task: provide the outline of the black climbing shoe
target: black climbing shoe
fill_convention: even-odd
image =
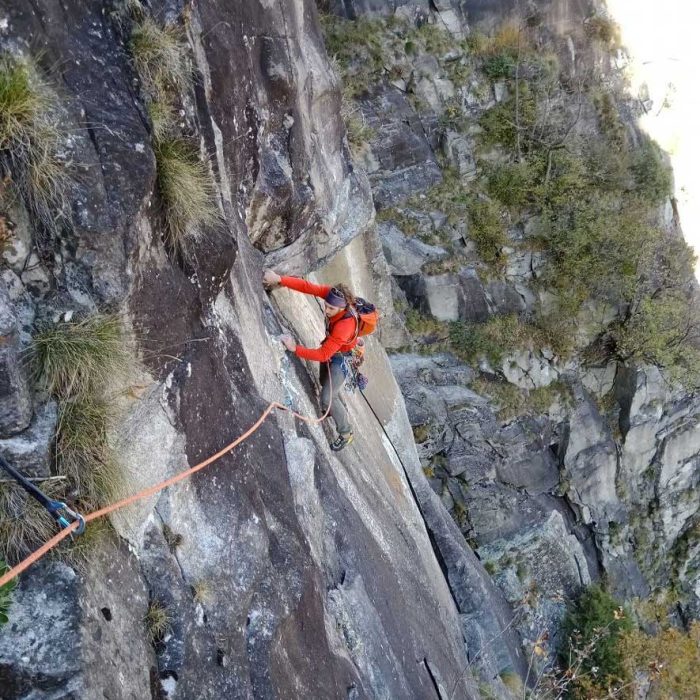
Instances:
[[[352,442],[355,435],[351,432],[344,435],[340,435],[337,439],[330,444],[331,450],[335,451],[339,451]]]

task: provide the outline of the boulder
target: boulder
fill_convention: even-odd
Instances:
[[[441,247],[429,245],[416,238],[406,236],[393,224],[388,222],[379,224],[377,228],[381,241],[383,250],[388,263],[391,274],[402,276],[418,274],[425,263],[442,259],[448,255],[447,251]]]
[[[526,349],[517,351],[506,356],[502,363],[501,370],[507,381],[523,389],[531,389],[548,386],[559,378],[560,371],[555,364],[538,351]]]
[[[487,283],[486,288],[486,292],[488,296],[492,312],[505,315],[514,314],[518,315],[526,311],[527,306],[523,297],[518,291],[516,287],[508,282],[500,280],[494,280]]]
[[[442,76],[442,72],[436,58],[429,54],[421,54],[414,63],[409,89],[425,104],[435,113],[441,113],[446,102],[454,97],[455,92],[453,83]]]
[[[458,132],[447,129],[441,139],[441,147],[442,151],[452,166],[458,170],[463,180],[471,180],[475,178],[477,174],[477,168],[473,140],[467,136]]]
[[[625,509],[619,499],[616,487],[618,460],[617,449],[608,425],[601,415],[597,406],[580,384],[573,384],[572,389],[574,406],[570,414],[567,439],[563,452],[562,462],[569,482],[568,498],[580,507],[583,520],[587,523],[595,523],[598,529],[606,532],[609,521],[619,521],[624,515]]]
[[[506,540],[497,540],[479,548],[479,555],[494,574],[494,578],[510,603],[520,608],[521,614],[518,624],[522,637],[530,642],[543,637],[549,640],[545,646],[553,657],[559,645],[560,624],[566,612],[566,600],[575,598],[591,581],[585,554],[581,545],[575,536],[570,533],[561,514],[554,509],[544,520]],[[533,590],[538,591],[536,596],[530,595]]]

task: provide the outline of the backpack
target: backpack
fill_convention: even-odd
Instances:
[[[354,317],[358,322],[356,333],[353,339],[354,340],[361,336],[369,335],[375,331],[379,320],[379,313],[375,305],[360,297],[356,297],[354,305],[347,307],[347,311],[342,318],[344,319]],[[327,325],[327,331],[331,327]]]
[[[359,297],[356,297],[354,308],[358,318],[358,328],[357,337],[369,335],[375,331],[379,320],[379,314],[375,305]]]

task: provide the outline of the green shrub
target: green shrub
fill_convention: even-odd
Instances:
[[[589,37],[601,42],[611,49],[621,46],[621,41],[619,29],[615,22],[609,18],[599,15],[594,15],[585,20],[584,26],[586,33]]]
[[[449,129],[455,131],[465,131],[468,126],[468,119],[458,99],[453,98],[446,103],[443,110],[438,119],[439,126],[443,129]]]
[[[493,202],[480,198],[468,191],[455,170],[449,168],[443,172],[443,181],[429,190],[424,198],[414,198],[409,202],[414,208],[439,210],[445,213],[450,224],[454,225],[466,220],[470,222],[469,237],[474,241],[478,253],[483,261],[496,268],[501,267],[505,262],[501,248],[508,243],[498,208]]]
[[[466,217],[469,194],[461,180],[459,172],[453,168],[443,169],[443,177],[442,181],[428,190],[423,198],[415,197],[410,200],[410,204],[418,210],[440,210],[446,214],[450,224],[454,225]]]
[[[548,260],[542,279],[544,285],[559,294],[561,309],[571,314],[576,314],[582,303],[590,298],[613,303],[621,303],[632,299],[656,232],[645,218],[645,212],[630,204],[629,208],[621,208],[619,198],[599,192],[579,192],[579,199],[564,207],[546,212],[540,230],[540,240],[547,251]]]
[[[494,365],[500,364],[506,354],[522,348],[528,344],[532,338],[531,329],[514,315],[493,316],[484,323],[468,323],[459,321],[451,323],[449,333],[450,347],[457,356],[472,364],[477,363],[481,357],[485,358]]]
[[[479,123],[483,131],[481,138],[485,145],[499,146],[512,153],[516,153],[518,137],[518,124],[521,134],[531,134],[537,118],[537,98],[526,81],[520,81],[519,85],[518,108],[518,116],[516,120],[516,99],[513,95],[486,111],[480,118]],[[521,138],[521,146],[526,150],[532,144],[525,138]]]
[[[489,397],[496,405],[498,417],[503,421],[508,421],[517,416],[524,414],[528,407],[527,392],[515,385],[503,380],[478,378],[470,386],[475,392],[483,396]]]
[[[587,589],[569,609],[562,623],[562,643],[558,652],[561,665],[566,669],[577,669],[576,674],[581,680],[575,680],[569,690],[571,696],[575,698],[592,697],[587,694],[591,686],[600,688],[619,687],[627,683],[629,679],[619,644],[622,636],[632,630],[632,625],[626,613],[614,599],[599,586],[593,585]]]
[[[186,251],[188,238],[196,238],[205,228],[217,224],[220,216],[215,197],[215,192],[207,163],[199,158],[197,150],[187,142],[181,139],[167,139],[157,143],[155,149],[159,189],[167,231],[167,239],[173,248],[182,252]]]
[[[417,37],[418,41],[423,45],[425,52],[438,56],[440,56],[455,48],[455,39],[447,30],[437,24],[425,23],[421,25],[410,34]]]
[[[321,20],[327,52],[336,61],[342,75],[345,87],[351,97],[361,96],[372,84],[377,83],[384,74],[389,63],[387,55],[387,25],[384,19],[370,19],[363,17],[353,21],[340,18],[333,15],[322,15]]]
[[[529,162],[524,161],[519,163],[498,164],[488,169],[486,189],[489,195],[506,206],[518,209],[525,207],[531,203],[540,203],[537,198],[541,194],[536,187],[544,175],[538,167]]]
[[[433,343],[445,340],[448,334],[447,324],[436,319],[431,316],[425,316],[415,309],[412,308],[407,310],[405,317],[406,328],[413,338],[422,342],[426,342]]]
[[[16,585],[16,579],[11,581],[0,587],[0,627],[8,622],[8,615],[11,602],[12,593]],[[0,558],[0,576],[4,575],[9,569],[5,562]]]
[[[494,560],[488,560],[484,562],[484,568],[490,576],[494,576],[499,570],[498,566]]]
[[[487,58],[484,62],[483,66],[483,70],[487,77],[494,82],[503,79],[509,79],[515,76],[516,60],[510,53],[504,52]]]
[[[454,59],[445,62],[444,68],[448,77],[455,86],[459,88],[466,85],[473,73],[472,67],[465,59]]]
[[[353,157],[356,158],[362,154],[368,143],[374,137],[374,131],[367,123],[363,113],[358,105],[350,98],[344,94],[341,109],[341,114],[345,124],[349,148]]]
[[[113,379],[124,374],[129,368],[132,354],[119,316],[106,314],[97,314],[84,320],[58,323],[41,331],[34,336],[30,353],[38,381],[47,392],[60,399],[90,397],[100,392]]]
[[[154,101],[170,91],[181,93],[190,89],[192,82],[192,71],[182,30],[174,25],[161,26],[150,17],[144,16],[133,26],[130,48],[136,70],[149,97]]]
[[[418,234],[419,226],[416,219],[407,215],[401,210],[394,208],[386,208],[377,212],[376,219],[379,222],[392,222],[407,236],[414,236]]]
[[[624,150],[627,146],[627,141],[626,130],[621,118],[618,106],[615,98],[612,93],[607,90],[598,90],[593,97],[593,102],[597,112],[598,120],[601,131],[606,136],[609,147],[618,150]]]
[[[656,143],[645,137],[642,147],[634,155],[630,170],[634,179],[635,193],[650,206],[657,205],[672,194],[672,176],[670,168],[664,158],[661,150]]]
[[[500,267],[505,263],[502,249],[508,242],[497,206],[492,201],[473,198],[468,205],[469,221],[470,219],[469,237],[475,242],[478,254],[483,261],[493,266]]]
[[[569,389],[562,382],[554,382],[550,385],[530,390],[525,390],[504,380],[477,378],[470,387],[478,394],[490,397],[497,405],[499,418],[505,422],[515,417],[527,414],[538,415],[546,414],[553,403],[557,400],[567,402],[571,399]]]
[[[671,627],[664,629],[654,635],[649,635],[639,630],[632,631],[624,636],[620,643],[620,653],[624,660],[628,677],[638,677],[643,685],[645,677],[650,680],[650,687],[645,697],[669,700],[682,700],[700,697],[700,678],[698,674],[700,667],[700,622],[695,621],[690,623],[688,633]]]
[[[700,351],[694,341],[698,339],[696,328],[699,321],[694,301],[685,294],[678,292],[646,297],[636,305],[634,314],[612,331],[616,344],[616,351],[622,359],[654,364],[667,370],[671,379],[684,385],[690,390],[700,386]]]

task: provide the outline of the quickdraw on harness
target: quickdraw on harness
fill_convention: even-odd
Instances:
[[[345,388],[349,393],[353,393],[357,389],[364,391],[368,384],[368,378],[358,370],[364,361],[365,345],[363,339],[359,338],[355,347],[348,353],[344,357],[343,371],[345,378]]]
[[[51,499],[21,473],[8,464],[4,458],[0,455],[0,467],[8,473],[27,493],[38,501],[49,513],[62,530],[70,526],[72,522],[78,522],[78,527],[74,530],[73,534],[80,534],[84,531],[85,525],[85,520],[83,516],[69,508],[66,503]]]

